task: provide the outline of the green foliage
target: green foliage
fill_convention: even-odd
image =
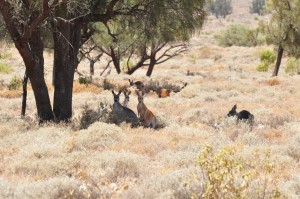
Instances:
[[[91,77],[81,76],[80,76],[78,80],[80,84],[91,84],[92,82],[92,81]]]
[[[20,77],[14,76],[11,80],[8,86],[8,89],[11,90],[15,90],[19,89],[22,85],[22,79]]]
[[[260,57],[261,62],[266,64],[269,65],[275,62],[276,58],[276,56],[274,52],[271,50],[268,49],[261,51],[259,55]]]
[[[0,64],[0,73],[9,73],[13,71],[12,66],[7,64],[1,63]]]
[[[237,150],[233,147],[227,147],[216,152],[209,146],[206,146],[201,152],[198,160],[199,164],[202,169],[205,182],[202,197],[207,199],[214,198],[249,198],[250,192],[253,198],[285,198],[278,190],[274,181],[271,182],[267,179],[275,176],[275,164],[270,161],[270,151],[268,150],[263,153],[254,153],[256,160],[262,160],[260,161],[248,162],[241,158],[237,157]],[[184,185],[188,187],[188,184]]]
[[[251,7],[250,8],[251,13],[259,13],[257,14],[262,15],[264,11],[265,1],[266,0],[253,0],[252,3]]]
[[[116,87],[115,84],[111,83],[110,81],[105,78],[103,81],[102,86],[104,90],[112,90]]]
[[[252,180],[253,172],[248,170],[246,165],[243,160],[239,159],[234,156],[235,152],[232,148],[226,148],[215,153],[213,153],[212,147],[206,146],[199,156],[199,164],[204,171],[206,180],[205,185],[205,190],[203,194],[203,198],[222,198],[222,196],[226,196],[226,198],[243,198],[246,194],[245,192],[249,186],[249,182]]]
[[[232,13],[232,11],[231,0],[211,0],[210,2],[209,0],[208,7],[209,11],[213,14],[218,18],[220,17],[220,16],[224,18],[228,15]]]
[[[259,55],[261,63],[257,66],[256,70],[260,72],[267,72],[270,67],[270,65],[274,63],[276,59],[276,56],[274,52],[268,49],[264,49],[266,50],[261,51]]]
[[[256,68],[257,71],[262,72],[267,72],[269,68],[269,65],[265,64],[266,63],[263,63],[259,64]]]
[[[264,40],[263,36],[262,35],[259,31],[259,29],[251,29],[246,26],[247,25],[239,24],[231,24],[227,29],[223,30],[218,34],[215,35],[215,38],[219,45],[224,46],[247,46],[247,47],[259,45],[263,44]]]
[[[287,65],[285,69],[285,72],[292,75],[298,74],[299,76],[300,72],[300,63],[298,59],[294,58],[290,58],[287,63]]]

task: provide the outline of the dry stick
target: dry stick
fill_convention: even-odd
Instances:
[[[26,108],[27,93],[27,89],[28,75],[26,69],[25,72],[23,82],[23,89],[22,102],[21,117],[24,117],[25,116]]]
[[[113,60],[110,60],[107,65],[104,69],[100,74],[101,77],[105,71],[109,68],[110,64],[112,61]]]

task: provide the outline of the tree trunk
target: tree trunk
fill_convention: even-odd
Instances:
[[[95,60],[91,59],[93,60],[90,60],[90,76],[92,77],[94,74],[94,68]]]
[[[80,42],[81,24],[76,21],[70,22],[62,19],[58,19],[56,23],[53,31],[54,45],[54,68],[53,66],[54,74],[54,89],[55,87],[54,96],[54,102],[53,109],[55,117],[58,121],[69,121],[72,115],[72,96],[73,88],[74,72],[78,65],[77,56],[80,46]]]
[[[25,115],[26,109],[27,93],[27,88],[28,76],[26,70],[25,72],[23,82],[23,89],[22,102],[21,117],[24,117]]]
[[[282,46],[283,45],[279,45],[278,50],[277,59],[273,74],[273,76],[278,76],[278,74],[282,58],[284,50]]]
[[[152,54],[150,58],[150,61],[148,69],[146,74],[149,78],[152,74],[153,70],[156,63],[155,54]]]
[[[41,37],[41,31],[39,27],[35,28],[28,37],[24,37],[23,33],[19,33],[18,22],[14,20],[14,17],[10,11],[11,9],[9,3],[6,1],[0,1],[0,9],[8,31],[24,62],[26,69],[28,77],[30,80],[31,84],[34,94],[36,103],[37,111],[38,116],[40,121],[47,121],[53,119],[53,114],[51,106],[47,87],[44,78],[44,68],[43,47],[43,43]],[[31,13],[30,21],[34,20],[38,15],[38,13]]]
[[[110,46],[111,52],[111,57],[116,70],[119,75],[121,73],[120,62],[120,57],[116,55],[113,48],[111,47]]]

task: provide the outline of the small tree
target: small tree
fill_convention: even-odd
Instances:
[[[216,16],[218,19],[220,16],[224,18],[228,15],[232,13],[232,9],[231,0],[211,0],[208,4],[208,8],[210,12]]]
[[[299,27],[299,23],[300,17],[299,13],[300,11],[300,0],[283,0],[279,1],[275,0],[270,0],[267,5],[267,9],[271,12],[272,16],[270,21],[266,24],[263,24],[262,26],[267,38],[267,43],[272,44],[278,47],[277,55],[277,59],[274,70],[273,76],[277,76],[278,74],[284,50],[290,55],[299,58],[300,52],[299,43],[300,45],[300,32],[298,31]]]
[[[265,0],[253,0],[252,3],[251,7],[250,8],[250,12],[252,13],[256,13],[260,15],[262,15],[264,10],[265,2]]]

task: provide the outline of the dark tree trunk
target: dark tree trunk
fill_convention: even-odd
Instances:
[[[146,74],[149,78],[152,74],[153,70],[156,63],[156,59],[155,58],[156,54],[152,54],[150,58],[150,61],[148,69]]]
[[[90,76],[93,76],[94,74],[94,67],[95,61],[94,60],[90,60]]]
[[[280,67],[283,54],[284,50],[282,46],[283,45],[279,45],[278,50],[277,59],[273,74],[273,76],[278,76],[279,69]]]
[[[31,53],[33,53],[32,57],[30,59],[35,63],[33,67],[26,67],[26,71],[31,83],[32,88],[34,92],[37,107],[38,115],[40,121],[46,121],[53,120],[54,116],[53,117],[53,112],[51,106],[48,90],[44,77],[44,65],[43,50],[44,50],[42,38],[40,30],[37,30],[32,33],[31,39],[29,40],[30,48]]]
[[[26,109],[27,93],[27,88],[28,76],[26,70],[24,75],[23,82],[23,88],[22,103],[21,116],[24,117],[25,115]]]
[[[55,117],[58,121],[69,121],[72,115],[72,95],[74,75],[75,70],[78,64],[77,57],[78,52],[80,47],[80,42],[81,24],[76,21],[70,22],[59,18],[55,25],[55,29],[53,30],[54,46],[54,84],[55,91],[54,92],[54,102],[53,109]]]
[[[121,72],[120,63],[120,57],[116,55],[112,47],[110,47],[111,51],[111,55],[112,61],[118,74],[122,73]]]
[[[17,22],[15,22],[14,17],[11,12],[10,4],[6,1],[0,1],[0,9],[8,31],[15,45],[23,59],[26,69],[28,77],[30,80],[31,84],[34,94],[36,103],[37,111],[38,116],[40,121],[47,121],[53,119],[53,114],[51,106],[47,87],[44,78],[44,68],[43,47],[43,43],[41,39],[41,32],[39,27],[35,28],[27,37],[19,33]],[[38,13],[32,13],[30,20],[34,20],[34,18],[38,16]]]

